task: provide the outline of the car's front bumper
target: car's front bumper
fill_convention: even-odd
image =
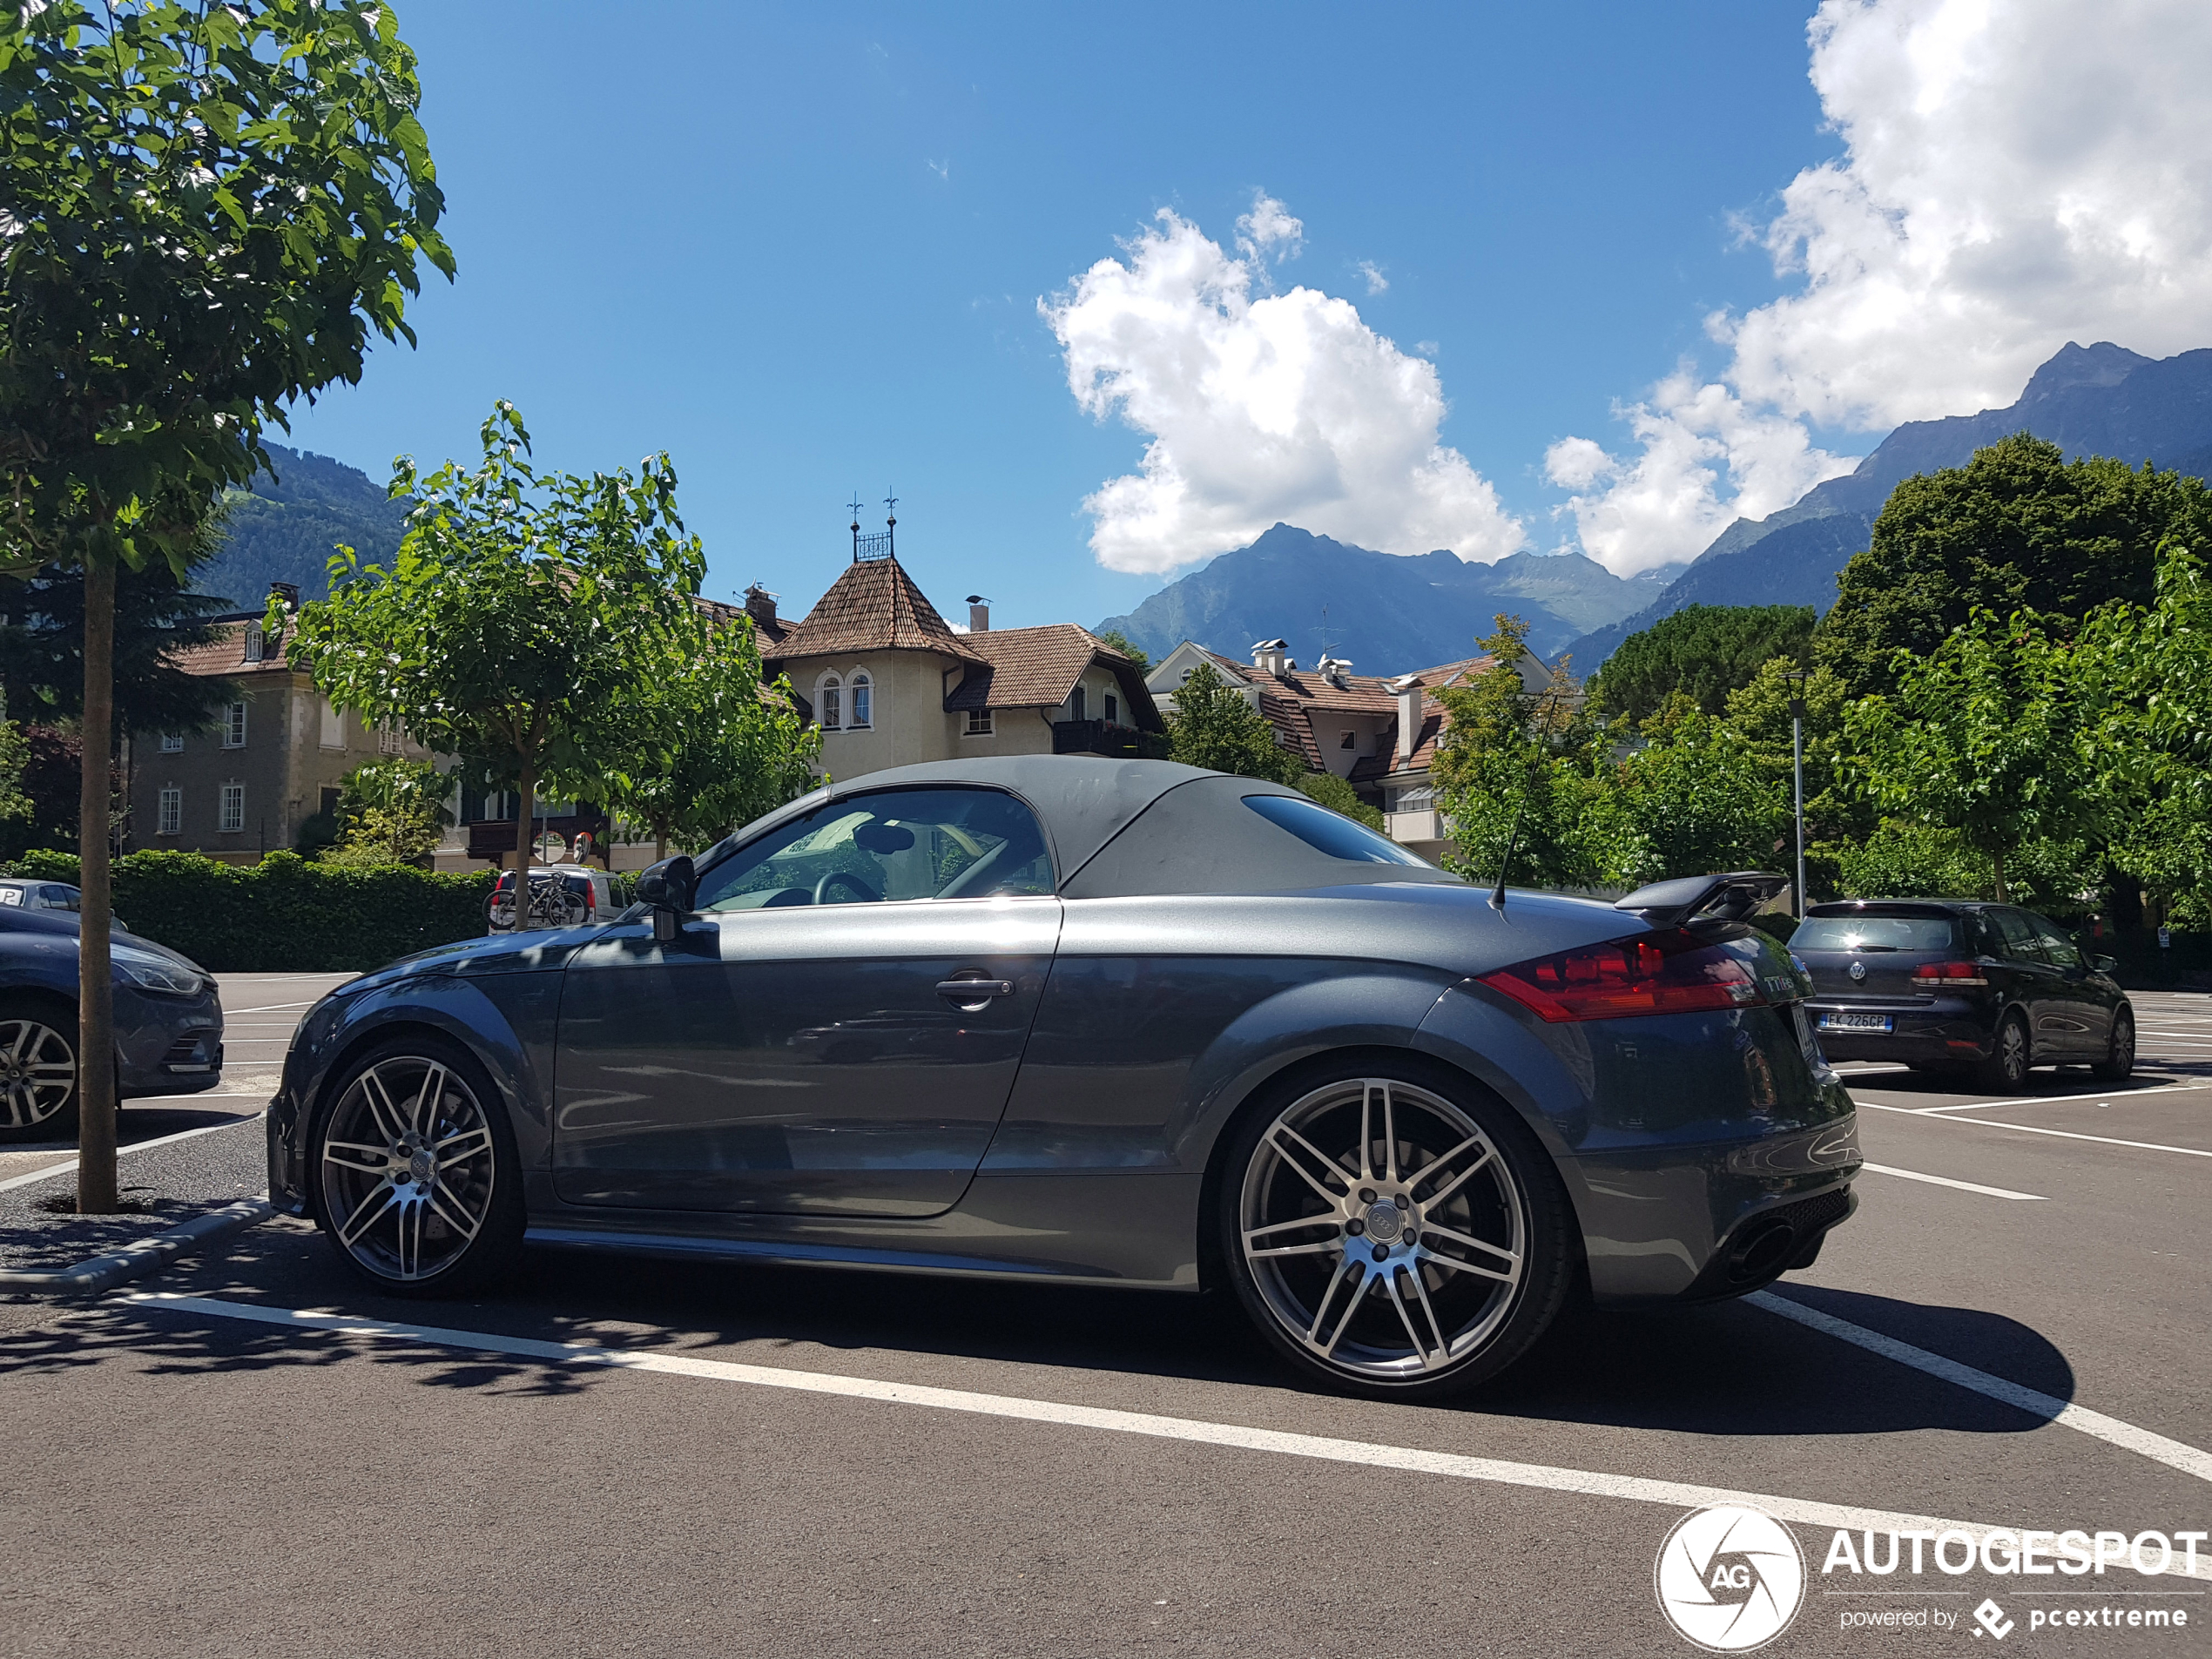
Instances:
[[[217,994],[212,989],[196,996],[167,996],[118,984],[113,995],[119,1096],[128,1098],[188,1094],[212,1089],[220,1083],[224,1060],[222,1011]]]

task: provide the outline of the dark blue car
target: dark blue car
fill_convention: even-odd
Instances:
[[[78,1132],[78,917],[70,911],[0,907],[0,1141],[69,1140]],[[221,1081],[223,1021],[215,981],[195,963],[168,948],[120,930],[112,938],[116,1061],[120,1096],[172,1096],[212,1089]]]

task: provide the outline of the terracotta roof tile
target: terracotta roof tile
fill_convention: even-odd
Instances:
[[[950,629],[894,557],[853,562],[799,624],[778,642],[764,644],[764,661],[777,661],[880,650],[924,650],[973,664],[983,660]]]
[[[970,671],[943,703],[948,711],[986,708],[1056,707],[1064,703],[1085,669],[1096,662],[1114,671],[1135,724],[1144,729],[1159,729],[1161,723],[1152,699],[1132,661],[1079,625],[1062,624],[974,633],[960,637],[983,666]]]
[[[280,640],[266,641],[262,659],[257,662],[246,660],[246,637],[249,627],[258,625],[259,613],[235,613],[218,620],[221,631],[214,640],[204,644],[179,647],[168,653],[169,664],[185,674],[203,678],[235,678],[259,673],[288,671]]]

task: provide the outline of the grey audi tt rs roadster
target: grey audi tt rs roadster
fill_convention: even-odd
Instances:
[[[442,1292],[511,1271],[530,1245],[1197,1291],[1231,1297],[1285,1359],[1335,1385],[1402,1397],[1474,1385],[1522,1355],[1581,1285],[1602,1305],[1688,1302],[1744,1293],[1814,1259],[1827,1231],[1851,1213],[1858,1159],[1852,1101],[1823,1059],[1802,1007],[1810,985],[1785,952],[1742,919],[1780,887],[1778,877],[1735,873],[1659,884],[1613,905],[1470,885],[1291,789],[1166,763],[1026,756],[905,767],[819,790],[752,824],[698,859],[673,858],[640,876],[639,905],[601,925],[502,935],[420,954],[341,986],[301,1022],[268,1117],[272,1191],[381,1290]]]

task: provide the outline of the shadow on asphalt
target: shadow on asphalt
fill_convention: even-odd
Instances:
[[[302,1224],[280,1222],[239,1237],[226,1260],[157,1281],[158,1288],[395,1322],[606,1346],[636,1346],[754,1363],[901,1375],[900,1355],[924,1354],[1069,1370],[1282,1389],[1302,1386],[1264,1352],[1231,1303],[1174,1294],[979,1283],[749,1264],[667,1264],[535,1251],[526,1281],[498,1298],[419,1300],[380,1297],[364,1288]],[[1727,1436],[1844,1436],[1939,1429],[1981,1433],[2028,1433],[2047,1418],[2000,1404],[1740,1302],[1651,1312],[1573,1312],[1515,1368],[1470,1397],[1427,1410]],[[609,1379],[605,1370],[457,1350],[398,1337],[374,1341],[104,1303],[71,1318],[0,1335],[0,1379],[123,1360],[158,1376],[332,1366],[355,1355],[412,1371],[426,1386],[547,1395],[579,1393]],[[1784,1283],[1784,1295],[2066,1401],[2075,1386],[2065,1356],[2032,1328],[1993,1314]],[[857,1365],[826,1364],[822,1350],[858,1359]]]

